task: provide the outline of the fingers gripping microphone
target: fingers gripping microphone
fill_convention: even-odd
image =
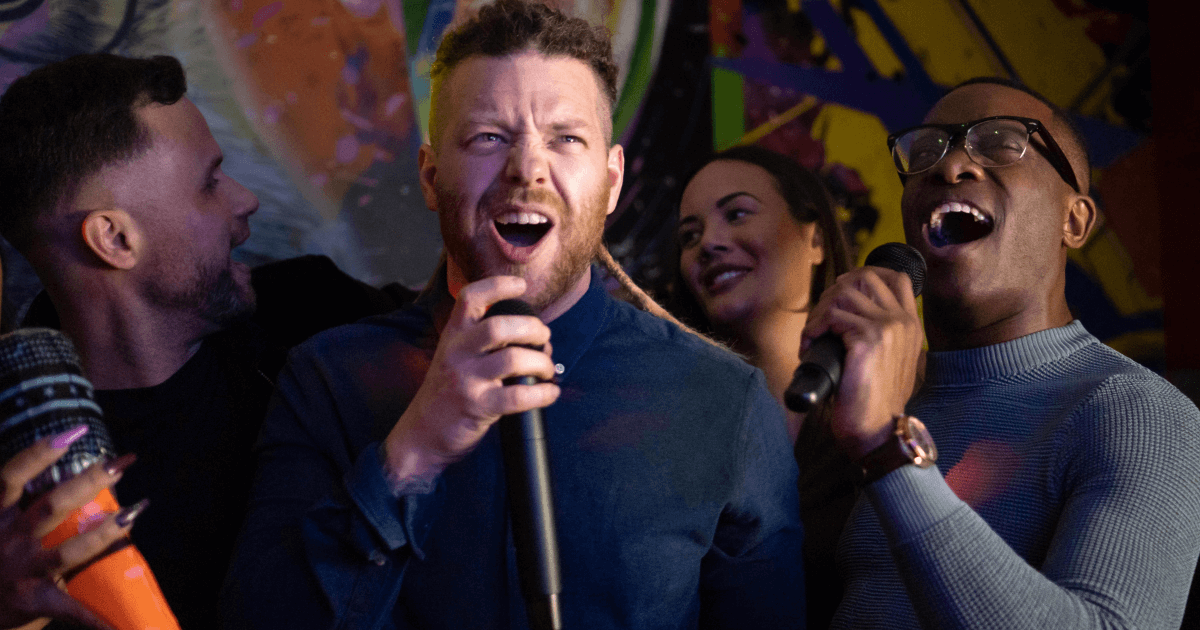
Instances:
[[[539,630],[560,630],[562,626],[558,597],[561,590],[558,552],[548,460],[541,409],[533,409],[522,413],[503,416],[499,421],[499,427],[521,589],[527,604],[530,626]],[[538,315],[530,305],[521,300],[509,299],[495,303],[486,313],[485,317],[497,315]],[[504,383],[532,385],[538,381],[532,376],[521,376]]]
[[[802,362],[795,372],[791,383],[785,393],[785,403],[789,410],[802,413],[810,410],[837,388],[840,381],[846,351],[841,337],[831,332],[827,332],[813,341],[801,358]],[[922,290],[926,272],[924,259],[916,249],[904,243],[892,242],[878,246],[868,254],[864,265],[880,267],[902,272],[908,275],[912,283],[914,296],[919,296]]]
[[[94,402],[92,385],[84,376],[73,346],[65,336],[55,330],[31,328],[0,335],[0,464],[41,439],[84,425],[90,430],[71,445],[65,455],[26,485],[26,498],[36,497],[94,465],[102,465],[115,455],[99,406]],[[72,575],[65,583],[69,594],[117,630],[180,630],[145,559],[126,537]],[[107,488],[42,539],[44,548],[52,548],[85,530],[120,507]]]

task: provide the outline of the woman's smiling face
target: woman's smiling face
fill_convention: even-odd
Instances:
[[[806,310],[809,305],[814,269],[825,257],[822,235],[815,222],[801,223],[793,217],[772,176],[761,167],[741,161],[717,160],[703,167],[687,185],[681,200],[678,236],[681,253],[680,268],[684,279],[712,324],[719,327],[733,325],[742,319],[758,317],[777,309],[794,312]]]

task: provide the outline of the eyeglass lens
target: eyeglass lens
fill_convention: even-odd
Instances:
[[[977,163],[986,167],[1002,166],[1014,163],[1022,158],[1028,146],[1029,133],[1025,125],[1017,121],[1000,119],[980,122],[969,128],[965,135],[965,146],[968,156]],[[899,137],[895,143],[894,156],[898,169],[905,174],[918,173],[933,167],[947,153],[954,138],[950,131],[935,127],[920,127]]]

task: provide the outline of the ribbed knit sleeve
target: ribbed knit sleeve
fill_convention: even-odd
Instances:
[[[847,595],[834,627],[1015,628],[1178,628],[1200,545],[1200,413],[1180,392],[1158,377],[1102,346],[1076,324],[998,347],[934,358],[929,382],[910,410],[927,421],[944,455],[936,469],[903,468],[867,487],[867,502],[858,505],[839,551],[849,576]]]

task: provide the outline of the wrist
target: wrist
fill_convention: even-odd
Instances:
[[[927,468],[934,465],[937,459],[937,448],[924,424],[915,417],[904,414],[896,414],[893,419],[893,431],[881,444],[856,461],[863,471],[863,481],[868,484],[903,466],[914,465],[920,468]]]
[[[447,464],[444,459],[414,445],[405,443],[391,435],[380,445],[379,453],[384,476],[393,495],[398,496],[414,494],[427,494],[433,491],[437,478],[445,468]]]

